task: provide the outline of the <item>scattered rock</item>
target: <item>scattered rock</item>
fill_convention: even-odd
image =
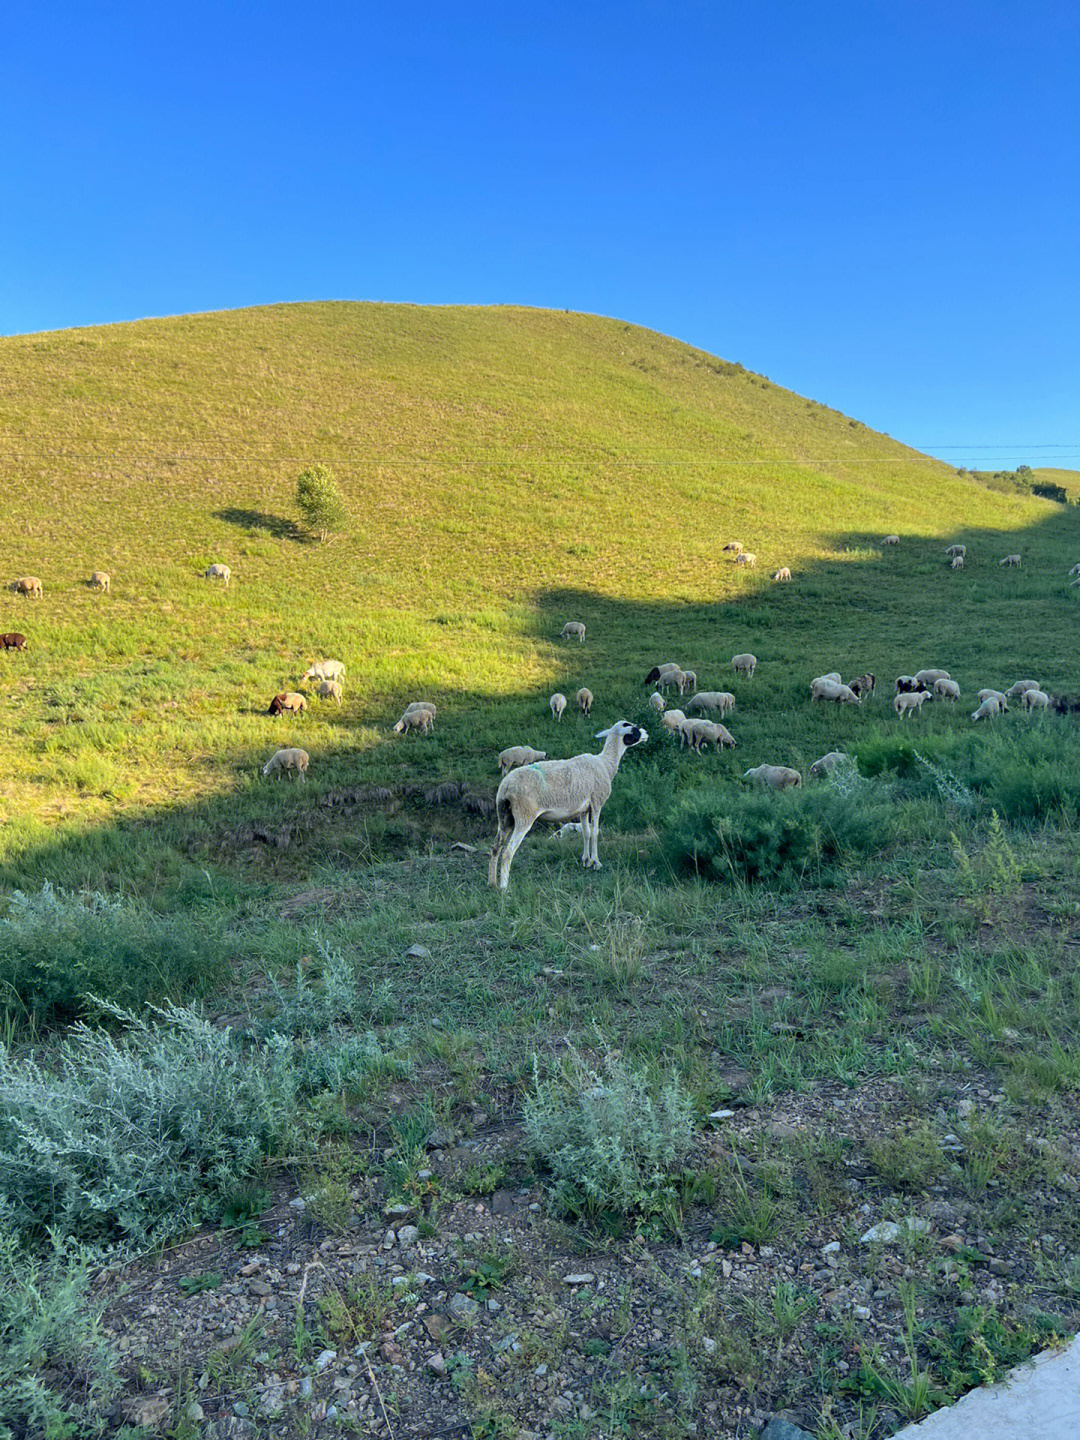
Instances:
[[[404,1245],[412,1245],[419,1239],[419,1230],[417,1226],[410,1224],[400,1226],[397,1232],[397,1239],[399,1244]]]
[[[337,1358],[338,1352],[335,1350],[327,1349],[320,1352],[316,1360],[315,1365],[316,1370],[321,1373],[327,1369]]]
[[[168,1417],[170,1409],[168,1396],[158,1395],[127,1397],[122,1403],[122,1409],[126,1419],[133,1425],[139,1427],[156,1428],[163,1424]]]
[[[957,1113],[960,1119],[965,1119],[970,1117],[974,1110],[974,1102],[968,1098],[962,1098],[957,1105]]]
[[[446,1317],[436,1312],[422,1316],[422,1324],[429,1338],[437,1344],[441,1344],[449,1332],[449,1325]]]
[[[771,1417],[761,1432],[761,1440],[813,1440],[812,1436],[784,1416],[779,1414]]]
[[[590,1284],[594,1283],[596,1276],[591,1272],[583,1272],[579,1273],[575,1273],[564,1276],[564,1283],[571,1286],[577,1286]]]
[[[474,1320],[479,1311],[479,1302],[463,1292],[457,1292],[451,1297],[448,1308],[452,1316],[459,1321],[468,1322]]]
[[[883,1243],[894,1243],[899,1237],[902,1228],[917,1233],[927,1233],[932,1226],[928,1220],[917,1217],[909,1217],[899,1223],[891,1220],[882,1221],[868,1229],[861,1237],[860,1244]]]
[[[433,1129],[424,1143],[427,1149],[448,1149],[455,1143],[456,1133],[452,1127],[446,1126],[439,1126]]]
[[[720,1109],[710,1113],[709,1119],[718,1120],[729,1119],[734,1117],[735,1112],[730,1109]]]
[[[435,1352],[428,1357],[425,1362],[427,1368],[437,1375],[442,1376],[446,1374],[446,1362],[441,1352]]]

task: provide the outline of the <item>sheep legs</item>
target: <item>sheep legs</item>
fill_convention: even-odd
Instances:
[[[581,821],[583,840],[583,868],[590,869],[598,869],[602,867],[597,855],[599,823],[599,815],[590,808],[582,812]]]
[[[499,816],[499,828],[489,863],[489,884],[503,890],[507,889],[510,869],[514,855],[532,826],[534,818],[524,821],[512,815],[505,817]]]

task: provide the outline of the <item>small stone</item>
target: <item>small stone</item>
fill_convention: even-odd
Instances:
[[[871,1318],[871,1311],[869,1307],[858,1305],[852,1306],[852,1313],[857,1319],[868,1320]]]
[[[330,1349],[324,1349],[318,1356],[315,1363],[316,1370],[321,1373],[338,1358],[338,1351]]]
[[[962,1098],[957,1105],[957,1113],[960,1119],[965,1119],[970,1117],[974,1110],[974,1102],[968,1098]]]
[[[122,1408],[125,1416],[133,1426],[155,1428],[159,1426],[168,1418],[170,1407],[168,1397],[159,1395],[129,1397],[123,1403]]]
[[[479,1303],[472,1297],[462,1292],[457,1292],[451,1298],[448,1308],[451,1314],[460,1321],[471,1322],[479,1312]]]
[[[438,1376],[442,1376],[446,1374],[446,1360],[440,1352],[435,1352],[426,1359],[425,1363],[426,1367]]]
[[[441,1343],[447,1334],[449,1329],[446,1317],[436,1313],[423,1315],[422,1324],[430,1339],[436,1343]]]
[[[536,1376],[541,1378],[547,1375],[548,1371],[548,1366],[546,1363],[542,1363],[536,1367],[534,1373]]]
[[[760,1440],[812,1440],[812,1436],[782,1415],[773,1415],[761,1432]]]
[[[721,1258],[721,1271],[725,1279],[730,1279],[733,1272],[732,1262],[726,1258]]]
[[[248,1290],[251,1294],[257,1297],[265,1297],[269,1296],[273,1293],[272,1288],[267,1282],[259,1280],[253,1280],[249,1282]]]
[[[313,1390],[313,1385],[310,1377],[304,1377],[300,1380],[299,1387],[299,1394],[302,1399],[310,1398]]]
[[[595,1282],[595,1275],[591,1272],[582,1272],[566,1275],[563,1279],[563,1283],[572,1286],[577,1286],[591,1284]]]
[[[723,1120],[733,1118],[735,1113],[732,1109],[720,1109],[710,1113],[709,1118],[715,1120]]]
[[[822,1255],[836,1254],[840,1251],[841,1246],[839,1241],[831,1241],[822,1247]]]
[[[397,1240],[400,1245],[410,1245],[416,1242],[419,1237],[419,1231],[417,1226],[409,1224],[400,1227],[397,1232]]]
[[[205,1417],[205,1413],[203,1407],[196,1401],[192,1401],[187,1408],[185,1413],[187,1419],[193,1423],[200,1423]]]
[[[431,951],[425,946],[418,944],[414,944],[405,951],[405,958],[425,960],[431,958]]]
[[[383,1212],[384,1218],[391,1224],[408,1221],[414,1218],[416,1212],[414,1207],[405,1203],[395,1202],[384,1207]]]
[[[428,1136],[425,1143],[427,1149],[446,1149],[453,1145],[456,1138],[456,1132],[449,1126],[439,1126],[434,1128]]]
[[[711,1337],[705,1336],[702,1340],[702,1347],[705,1353],[710,1356],[715,1353],[717,1346],[717,1342]]]

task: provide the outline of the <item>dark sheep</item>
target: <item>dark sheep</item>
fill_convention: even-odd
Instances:
[[[1052,696],[1050,700],[1050,709],[1059,714],[1073,714],[1080,713],[1080,695],[1063,695],[1059,696]]]
[[[876,685],[876,676],[868,672],[849,682],[849,688],[860,697],[873,693]]]
[[[900,694],[907,693],[913,693],[924,688],[921,684],[912,677],[905,676],[897,678],[896,685],[896,693]]]
[[[0,644],[4,650],[14,650],[21,651],[26,649],[27,645],[27,639],[24,634],[17,632],[11,632],[0,635]]]

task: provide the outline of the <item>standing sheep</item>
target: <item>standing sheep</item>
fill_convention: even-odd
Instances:
[[[652,667],[644,679],[643,683],[646,687],[651,684],[658,683],[664,674],[668,672],[677,671],[681,670],[681,665],[676,662],[667,662]]]
[[[303,712],[307,705],[306,697],[298,692],[281,692],[273,697],[266,713],[276,716],[286,712],[298,714]]]
[[[88,583],[90,587],[104,593],[111,593],[111,579],[108,573],[100,570],[96,570],[90,574]]]
[[[569,621],[564,624],[559,638],[567,638],[574,637],[578,638],[579,643],[583,643],[585,637],[586,629],[584,623],[577,621]]]
[[[742,551],[736,556],[736,563],[741,566],[752,568],[756,567],[757,559],[756,554],[752,552]]]
[[[213,563],[204,571],[204,578],[214,580],[219,579],[223,581],[225,588],[228,588],[231,578],[231,570],[229,566],[219,563]]]
[[[803,785],[800,771],[789,767],[764,764],[746,771],[742,777],[760,784],[764,784],[774,789],[799,788]]]
[[[924,669],[917,672],[914,677],[917,687],[925,688],[934,684],[937,680],[951,678],[949,672],[943,669]]]
[[[966,544],[954,543],[947,547],[945,551],[946,556],[951,559],[957,557],[966,557]]]
[[[961,695],[961,690],[957,681],[950,679],[939,679],[933,683],[933,693],[937,698],[946,699],[958,702]]]
[[[298,748],[278,749],[263,768],[262,773],[266,777],[277,772],[292,772],[294,780],[297,776],[302,783],[306,783],[306,775],[309,764],[309,756],[307,752]]]
[[[1047,710],[1050,702],[1048,694],[1039,689],[1031,689],[1024,692],[1021,699],[1021,706],[1026,711],[1036,709]]]
[[[547,753],[526,745],[505,748],[498,756],[498,761],[500,772],[505,775],[511,769],[521,765],[531,764],[547,759]]]
[[[1022,696],[1026,691],[1033,690],[1039,690],[1042,688],[1040,682],[1028,679],[1015,682],[1005,693],[1006,699],[1014,699]]]
[[[900,545],[900,538],[898,534],[892,534],[884,537],[882,541],[882,545],[888,547]]]
[[[723,716],[735,708],[736,700],[734,695],[730,692],[697,692],[688,703],[687,709],[718,710]]]
[[[33,576],[24,576],[17,579],[8,587],[16,593],[24,595],[28,598],[43,598],[43,586],[40,578]]]
[[[989,699],[997,701],[1003,711],[1008,711],[1007,696],[1004,692],[990,688],[985,688],[978,691],[977,698],[980,704]]]
[[[655,692],[650,695],[648,702],[653,709],[660,713],[664,711],[666,705],[666,701],[664,696],[658,692]]]
[[[828,775],[842,765],[854,765],[853,759],[844,752],[831,751],[812,764],[809,771],[810,777],[819,778]]]
[[[689,685],[689,677],[682,669],[663,671],[656,683],[659,689],[663,690],[673,686],[677,687],[680,695],[684,694]]]
[[[318,661],[312,664],[304,673],[301,681],[314,680],[342,680],[346,668],[343,662],[331,659]]]
[[[1001,702],[996,696],[988,696],[978,707],[971,717],[972,721],[977,721],[993,717],[1006,712],[1008,707]]]
[[[929,691],[922,689],[910,692],[902,692],[895,697],[893,707],[899,717],[906,720],[913,713],[921,714],[922,705],[928,700],[932,698]]]
[[[792,579],[792,573],[789,567],[784,566],[777,570],[772,577],[774,582],[790,582]]]
[[[737,743],[727,728],[721,723],[695,718],[688,718],[679,725],[680,744],[687,743],[695,753],[700,753],[706,745],[713,742],[718,753],[725,746],[734,749]]]
[[[400,734],[410,730],[417,730],[424,734],[432,734],[434,730],[435,715],[431,709],[423,708],[413,709],[409,708],[401,717],[392,728],[394,733]]]
[[[743,543],[737,540],[733,540],[726,543],[722,548],[722,552],[733,552],[736,556],[743,552],[744,548]]]
[[[1022,558],[1020,554],[1010,554],[1003,558],[998,564],[1003,567],[1020,567],[1022,564]]]
[[[876,678],[873,673],[867,672],[849,682],[849,688],[860,697],[873,694],[876,686]]]
[[[583,867],[601,869],[597,854],[598,831],[601,811],[611,791],[613,779],[625,751],[648,741],[648,732],[628,721],[622,720],[596,735],[606,741],[600,754],[586,754],[559,761],[545,761],[511,770],[500,783],[496,797],[498,829],[489,864],[489,884],[505,891],[514,855],[536,820],[541,817],[561,822],[581,821],[584,842]]]
[[[756,656],[747,652],[733,656],[731,663],[733,671],[737,674],[745,675],[747,679],[752,679],[758,662]]]
[[[335,680],[324,680],[319,681],[317,688],[317,694],[323,698],[333,698],[339,706],[342,700],[342,687],[339,681]]]
[[[567,697],[559,691],[550,696],[549,705],[552,714],[555,719],[560,722],[567,705]]]
[[[965,569],[965,559],[963,555],[955,555],[950,562],[950,569],[954,571]]]
[[[671,733],[678,733],[680,726],[686,721],[687,717],[681,709],[673,708],[664,712],[661,717],[661,724]]]
[[[583,687],[576,692],[576,702],[585,717],[589,717],[594,701],[594,696],[590,689]]]
[[[861,698],[850,687],[827,678],[818,678],[813,681],[811,687],[811,703],[823,700],[832,701],[838,704],[848,704],[861,705]]]

